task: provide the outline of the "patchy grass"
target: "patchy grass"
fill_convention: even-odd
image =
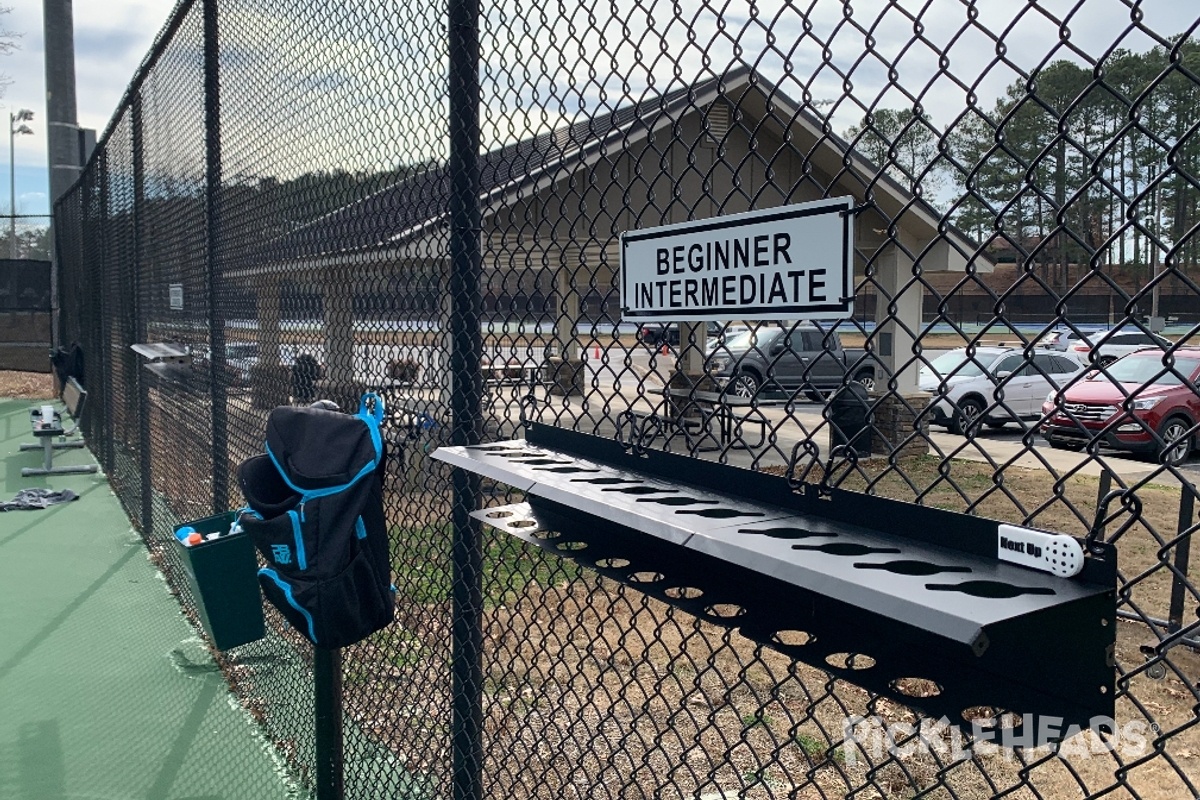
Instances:
[[[846,760],[843,748],[839,747],[831,748],[825,738],[799,731],[793,738],[795,742],[813,763],[819,765],[826,762],[831,761],[839,765],[844,765]]]
[[[424,605],[449,602],[454,578],[449,570],[451,550],[452,529],[449,524],[411,528],[393,526],[390,533],[393,565],[396,571],[394,579],[400,600]],[[540,549],[509,537],[484,536],[483,573],[486,578],[485,607],[489,608],[511,602],[531,585],[546,586],[567,583],[579,577],[582,570],[569,560],[546,559],[540,554]]]
[[[760,713],[755,713],[744,715],[741,720],[744,728],[747,729],[760,725],[769,726],[774,722],[770,716]]]
[[[1120,622],[1114,658],[1118,669],[1117,723],[1146,722],[1167,737],[1129,768],[1108,753],[1055,757],[1047,752],[979,754],[953,765],[921,752],[878,758],[848,749],[840,737],[847,714],[879,715],[888,723],[919,723],[918,714],[729,631],[702,621],[508,535],[485,529],[483,539],[485,773],[490,793],[515,800],[591,796],[602,786],[624,796],[652,796],[669,786],[677,796],[776,797],[950,798],[976,800],[991,797],[1074,799],[1097,793],[1126,800],[1169,800],[1190,795],[1186,781],[1200,775],[1200,726],[1196,725],[1195,685],[1200,679],[1200,656],[1181,646],[1167,652],[1165,677],[1155,681],[1145,671],[1149,627]],[[397,624],[359,651],[363,669],[347,681],[348,705],[373,735],[407,758],[406,769],[437,784],[446,773],[448,753],[432,743],[445,741],[450,705],[450,525],[413,525],[411,520],[447,519],[450,511],[435,493],[413,492],[402,497],[388,493],[399,601]],[[1083,535],[1095,512],[1098,481],[1085,476],[1056,479],[1043,472],[1010,467],[998,475],[985,463],[920,458],[904,462],[903,473],[881,460],[866,461],[843,487]],[[1155,616],[1167,615],[1179,488],[1150,484],[1139,489],[1143,512],[1117,539],[1128,602]],[[1200,547],[1195,547],[1190,569],[1200,576]],[[378,702],[381,682],[389,693],[388,703]],[[496,495],[495,504],[520,499]],[[1186,613],[1196,612],[1191,594]]]

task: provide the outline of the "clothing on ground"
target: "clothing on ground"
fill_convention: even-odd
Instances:
[[[23,510],[37,510],[78,499],[79,495],[69,489],[59,490],[54,490],[38,488],[28,488],[18,492],[10,502],[0,502],[0,511]]]

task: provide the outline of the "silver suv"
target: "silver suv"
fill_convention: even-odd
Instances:
[[[1084,340],[1081,334],[1069,328],[1055,328],[1040,336],[1034,343],[1036,347],[1061,352],[1067,351],[1070,346]]]

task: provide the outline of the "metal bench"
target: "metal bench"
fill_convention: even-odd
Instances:
[[[84,448],[86,443],[81,439],[67,441],[66,437],[72,436],[78,432],[79,424],[85,405],[87,393],[74,377],[68,377],[63,386],[60,398],[64,405],[63,413],[54,409],[51,419],[45,419],[42,406],[30,408],[30,419],[33,435],[39,441],[20,444],[20,451],[39,450],[43,451],[43,467],[23,467],[20,474],[24,477],[53,474],[78,474],[95,473],[98,469],[96,464],[86,465],[53,466],[54,455],[56,450]],[[69,429],[63,427],[63,415],[64,411],[74,423]]]

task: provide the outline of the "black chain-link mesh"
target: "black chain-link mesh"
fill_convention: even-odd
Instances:
[[[388,398],[387,506],[399,611],[395,626],[344,652],[348,796],[451,797],[474,761],[487,797],[1192,797],[1200,793],[1200,597],[1191,574],[1200,365],[1196,227],[1200,222],[1200,57],[1188,4],[1090,0],[976,4],[957,0],[733,4],[646,2],[484,4],[480,22],[479,230],[455,240],[450,108],[445,75],[462,53],[442,6],[183,0],[142,67],[81,180],[56,208],[63,341],[84,346],[89,408],[82,425],[114,488],[190,614],[195,612],[170,544],[173,525],[239,504],[221,497],[238,462],[260,449],[269,408],[327,396],[348,407],[367,388]],[[1105,535],[1120,546],[1117,723],[1140,731],[1146,744],[1107,752],[1090,732],[1053,747],[951,757],[908,736],[878,753],[847,742],[847,718],[918,725],[918,713],[640,592],[488,528],[483,530],[481,735],[470,753],[452,751],[471,731],[453,718],[474,673],[455,670],[472,546],[453,525],[453,476],[428,453],[473,429],[487,441],[519,437],[530,420],[763,471],[815,475],[838,441],[874,452],[836,470],[842,487],[1082,536],[1092,530],[1100,499],[1117,489]],[[856,206],[854,317],[834,325],[737,318],[721,324],[631,325],[619,319],[619,235],[642,228],[848,195]],[[289,766],[310,783],[314,775],[311,650],[272,613],[268,639],[221,656],[227,679]],[[869,388],[868,433],[846,429],[825,398],[857,382]],[[129,346],[174,341],[191,351],[191,369],[150,372]],[[450,264],[453,241],[477,241],[484,274],[474,287]],[[454,325],[482,303],[482,355],[476,370],[468,332]],[[455,420],[450,410],[482,381],[480,413]],[[519,496],[485,480],[481,502],[498,505]]]

